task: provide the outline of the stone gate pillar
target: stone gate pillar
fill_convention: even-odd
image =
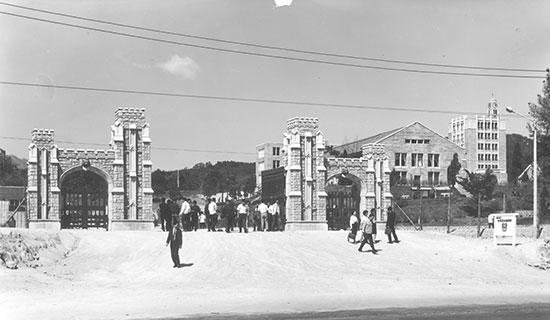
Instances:
[[[389,158],[386,153],[383,145],[379,144],[366,144],[362,146],[362,158],[367,159],[366,180],[366,191],[365,196],[367,210],[376,209],[376,222],[385,222],[387,217],[387,209],[392,203],[392,196],[390,188],[390,179]]]
[[[42,228],[60,230],[59,200],[60,190],[57,185],[59,169],[57,157],[57,147],[54,143],[54,130],[44,129],[33,129],[31,143],[29,147],[28,174],[27,203],[27,215],[29,228]]]
[[[110,225],[112,230],[130,230],[153,229],[152,197],[153,193],[151,186],[152,163],[151,158],[151,140],[149,136],[149,125],[145,120],[145,108],[118,108],[115,113],[115,121],[111,131],[111,143],[115,153],[115,158],[113,162],[113,187],[112,191],[113,207],[113,215]]]
[[[283,146],[286,175],[286,185],[285,189],[286,199],[286,230],[328,230],[326,218],[326,201],[325,182],[324,151],[325,147],[323,135],[318,128],[318,118],[300,117],[287,120],[287,130],[284,136]]]

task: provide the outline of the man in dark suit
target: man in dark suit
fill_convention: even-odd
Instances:
[[[171,255],[174,264],[174,268],[180,267],[179,251],[182,247],[182,233],[180,224],[177,222],[169,232],[166,242],[166,246],[170,245]]]
[[[229,201],[223,206],[222,211],[222,215],[224,219],[225,217],[226,223],[226,232],[229,233],[232,231],[234,223],[235,211],[234,206],[232,201]]]
[[[392,242],[398,243],[399,241],[396,234],[395,229],[395,224],[396,216],[391,206],[387,208],[387,217],[386,228],[385,232],[388,238],[388,243],[394,243]],[[392,241],[392,236],[393,234],[394,241]]]
[[[172,227],[171,222],[171,216],[169,206],[166,199],[162,197],[159,207],[160,215],[161,227],[163,231],[170,231],[171,227]]]

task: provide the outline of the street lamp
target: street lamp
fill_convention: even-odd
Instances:
[[[516,111],[510,107],[506,107],[506,111],[510,113],[514,113],[526,119],[532,123],[533,133],[533,225],[535,233],[534,235],[537,239],[539,235],[539,228],[538,205],[538,180],[537,175],[538,177],[537,150],[537,130],[535,124],[535,122],[533,118],[525,115]]]

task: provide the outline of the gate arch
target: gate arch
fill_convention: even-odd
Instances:
[[[349,217],[355,212],[360,213],[361,195],[361,179],[355,175],[351,174],[344,169],[341,173],[334,174],[326,179],[326,183],[325,190],[327,194],[327,207],[326,207],[328,227],[333,230],[346,229],[348,226]]]
[[[61,228],[65,229],[72,228],[109,228],[111,220],[112,196],[111,198],[112,184],[112,179],[106,172],[99,168],[84,164],[84,165],[72,167],[61,174],[58,184],[60,188],[61,195],[59,199],[60,216]]]

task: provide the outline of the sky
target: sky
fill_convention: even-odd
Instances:
[[[493,94],[501,107],[510,106],[526,114],[529,102],[535,102],[542,88],[542,79],[499,78],[407,73],[288,61],[160,43],[56,25],[0,14],[0,81],[10,81],[203,95],[285,100],[453,111],[457,114],[485,113],[488,101]],[[550,2],[497,0],[478,1],[424,0],[415,1],[321,0],[294,0],[290,6],[275,7],[273,0],[83,1],[66,0],[48,1],[12,1],[16,4],[91,18],[208,37],[300,49],[379,58],[436,63],[545,70],[550,66]],[[105,149],[88,143],[108,143],[115,109],[119,107],[144,107],[150,124],[153,147],[239,152],[230,154],[163,150],[153,150],[154,168],[167,169],[190,167],[199,162],[230,160],[254,162],[256,145],[269,141],[281,141],[287,119],[297,116],[318,116],[321,129],[330,144],[340,144],[419,121],[446,136],[451,114],[336,108],[211,100],[0,85],[0,137],[29,138],[33,128],[54,128],[57,140],[82,142],[82,147]],[[309,56],[138,31],[49,15],[0,5],[1,11],[196,44],[240,50],[399,68],[422,68],[414,66]],[[27,158],[28,141],[0,138],[0,146],[10,154]],[[508,131],[527,134],[525,119],[508,118]],[[456,71],[461,70],[423,67],[427,70]],[[59,142],[59,147],[77,147]]]

